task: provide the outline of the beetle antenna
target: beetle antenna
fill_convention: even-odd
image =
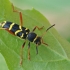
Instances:
[[[43,33],[41,37],[43,37],[49,29],[53,27],[54,26],[56,25],[54,24],[52,25],[48,28],[47,27],[46,32]]]
[[[56,25],[54,23],[53,25],[46,29],[46,32],[51,28]]]

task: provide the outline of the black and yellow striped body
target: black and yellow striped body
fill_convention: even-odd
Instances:
[[[26,39],[27,38],[30,42],[34,42],[36,44],[41,44],[41,37],[38,37],[36,33],[32,32],[30,32],[30,30],[28,28],[22,27],[19,25],[15,23],[7,21],[3,21],[5,22],[2,22],[1,26],[3,27],[1,28],[6,28],[6,29],[9,33],[9,30],[11,34],[12,33],[16,36],[20,37],[22,39]]]
[[[15,23],[7,21],[3,21],[5,22],[2,22],[2,28],[5,28],[12,32],[13,34],[23,39],[26,39],[27,36],[30,31],[28,28],[22,27]]]

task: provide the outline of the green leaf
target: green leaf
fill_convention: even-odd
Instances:
[[[23,63],[21,67],[20,64],[20,53],[21,47],[24,41],[24,40],[19,39],[19,38],[8,33],[8,32],[4,30],[0,30],[0,51],[4,58],[5,58],[7,65],[9,69],[10,70],[69,70],[70,68],[70,51],[69,46],[70,48],[70,43],[69,43],[59,35],[57,31],[53,28],[49,30],[43,37],[43,40],[50,46],[40,45],[38,48],[39,53],[40,54],[36,55],[36,45],[33,43],[31,43],[30,51],[31,55],[30,54],[31,60],[28,60],[28,40],[23,50]],[[30,10],[21,10],[17,8],[14,8],[19,10],[22,11],[23,15],[23,22],[24,20],[23,26],[29,28],[31,30],[32,30],[34,26],[38,26],[40,27],[44,26],[44,29],[40,30],[41,31],[37,30],[35,31],[37,34],[41,36],[50,25],[50,23],[48,21],[41,13],[34,9]],[[10,2],[8,1],[10,0],[0,0],[0,22],[5,21],[3,20],[10,21],[14,22],[18,24],[20,23],[19,19],[19,15],[18,13],[14,13],[12,10],[12,7]]]

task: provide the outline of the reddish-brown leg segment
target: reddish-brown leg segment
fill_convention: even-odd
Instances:
[[[13,12],[15,12],[19,13],[20,19],[20,25],[22,28],[23,24],[22,13],[19,11],[14,9],[14,7],[12,3]]]
[[[38,54],[38,44],[36,44],[36,54]]]
[[[43,41],[43,38],[42,40],[42,44],[46,45],[47,46],[49,45]]]
[[[43,25],[40,29],[38,26],[35,26],[32,31],[33,33],[36,29],[37,28],[39,30],[43,29],[44,26]]]
[[[23,59],[23,49],[25,45],[26,41],[25,41],[22,46],[21,48],[20,59],[20,65],[22,65]]]

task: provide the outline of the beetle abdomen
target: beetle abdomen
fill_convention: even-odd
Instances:
[[[26,39],[27,36],[30,31],[28,28],[22,27],[19,25],[15,23],[7,21],[3,21],[5,22],[2,22],[2,28],[5,28],[10,31],[15,35],[23,39]]]

